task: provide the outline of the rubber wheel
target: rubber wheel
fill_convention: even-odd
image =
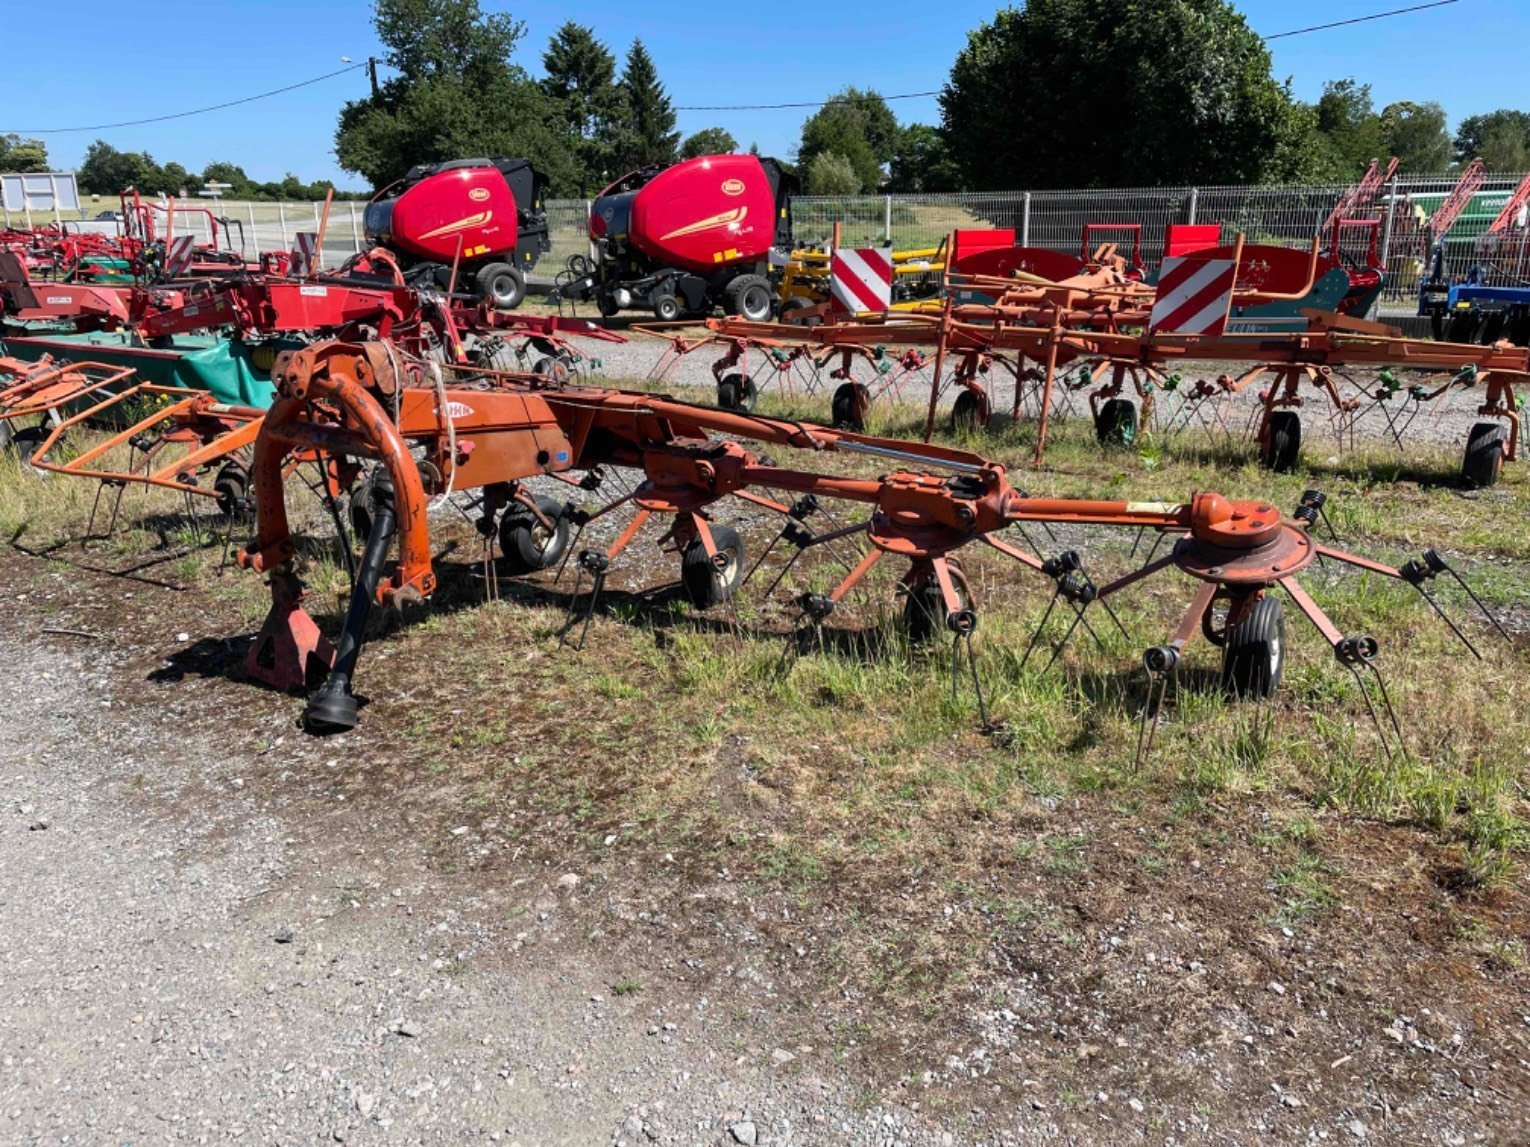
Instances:
[[[1471,343],[1479,321],[1479,317],[1475,312],[1468,311],[1451,314],[1445,326],[1446,341],[1454,343]]]
[[[1267,595],[1257,600],[1242,620],[1227,632],[1223,653],[1221,680],[1224,691],[1237,698],[1259,700],[1270,698],[1278,688],[1282,675],[1285,650],[1285,630],[1282,605],[1278,599]]]
[[[797,296],[786,299],[780,306],[780,322],[790,325],[814,327],[822,324],[821,316],[817,314],[801,315],[801,312],[811,310],[815,304],[807,298]]]
[[[678,298],[672,291],[663,291],[653,297],[651,303],[653,311],[657,319],[667,322],[677,320],[681,316],[682,308]]]
[[[47,428],[40,426],[32,426],[18,429],[13,432],[7,445],[23,462],[30,463],[32,456],[48,435]]]
[[[844,382],[836,389],[831,402],[832,423],[835,428],[847,428],[857,432],[863,430],[865,425],[865,415],[869,408],[871,399],[869,390],[862,384],[851,382]]]
[[[227,463],[219,469],[214,481],[215,501],[220,512],[226,517],[230,517],[250,507],[249,492],[249,474],[245,467],[236,463]]]
[[[989,414],[986,401],[977,392],[964,389],[957,396],[953,405],[951,416],[951,425],[954,432],[973,432],[988,426]]]
[[[1489,346],[1498,341],[1503,335],[1507,316],[1502,312],[1494,312],[1485,316],[1478,332],[1477,341],[1482,345]]]
[[[905,595],[902,613],[903,628],[911,644],[918,645],[927,644],[946,631],[945,603],[937,581],[932,575],[909,589]],[[958,568],[948,565],[960,607],[965,610],[972,608],[970,591],[964,575]]]
[[[551,381],[560,384],[567,382],[570,372],[567,360],[561,357],[543,356],[532,365],[532,373],[547,378]]]
[[[770,320],[775,299],[765,276],[750,274],[740,276],[730,281],[724,289],[724,303],[726,312],[752,322],[766,322]]]
[[[1467,485],[1476,488],[1486,488],[1495,485],[1499,479],[1503,460],[1504,426],[1498,422],[1480,421],[1474,424],[1470,432],[1462,463],[1462,476]]]
[[[1435,311],[1430,313],[1430,327],[1433,339],[1437,341],[1444,341],[1445,321],[1444,315],[1441,312]]]
[[[1095,429],[1098,441],[1105,446],[1130,447],[1136,439],[1138,426],[1138,415],[1136,407],[1127,399],[1115,398],[1104,403],[1097,417]]]
[[[570,523],[564,515],[566,505],[545,495],[533,495],[533,499],[541,513],[554,522],[551,530],[541,523],[523,503],[515,502],[504,513],[499,524],[499,541],[505,564],[512,574],[525,574],[552,567],[561,561],[570,541]]]
[[[1530,312],[1520,312],[1515,314],[1508,324],[1508,336],[1512,344],[1519,346],[1525,346],[1530,345]]]
[[[721,409],[748,412],[754,411],[758,396],[757,388],[752,378],[736,373],[732,373],[723,377],[718,386],[717,395],[717,404]]]
[[[490,263],[479,270],[475,277],[479,294],[498,310],[512,310],[522,302],[525,294],[525,279],[518,269],[506,263]]]
[[[595,301],[598,313],[604,318],[608,319],[618,314],[621,309],[609,293],[602,292],[596,295]]]
[[[1268,439],[1261,447],[1261,465],[1278,473],[1288,472],[1294,467],[1300,454],[1301,442],[1301,427],[1299,415],[1293,411],[1276,411],[1271,414]]]
[[[731,597],[744,576],[744,552],[742,539],[736,530],[727,526],[712,525],[710,529],[714,546],[725,559],[721,569],[714,566],[699,538],[692,541],[682,553],[681,582],[688,599],[697,609],[706,609],[724,602]]]

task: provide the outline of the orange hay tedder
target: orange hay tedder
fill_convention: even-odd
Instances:
[[[863,554],[831,593],[798,595],[799,623],[820,626],[873,567],[887,558],[902,563],[903,618],[912,636],[927,638],[942,628],[965,647],[980,710],[988,721],[970,641],[977,609],[956,554],[966,545],[980,542],[1045,576],[1077,614],[1157,572],[1178,568],[1198,585],[1186,614],[1167,643],[1150,648],[1143,659],[1153,686],[1163,688],[1198,630],[1223,649],[1223,683],[1236,694],[1268,697],[1279,683],[1286,646],[1280,600],[1269,593],[1281,587],[1356,676],[1373,667],[1375,640],[1341,633],[1296,579],[1319,556],[1410,582],[1428,597],[1428,583],[1450,568],[1433,551],[1397,569],[1320,544],[1308,533],[1321,511],[1321,495],[1310,493],[1291,518],[1264,501],[1233,501],[1209,492],[1175,504],[1031,498],[1012,486],[1003,467],[967,450],[885,439],[790,420],[698,406],[659,396],[582,386],[544,376],[437,366],[406,358],[384,343],[324,342],[281,355],[272,374],[278,393],[254,443],[252,468],[257,534],[239,563],[269,575],[274,603],[245,665],[250,675],[284,691],[329,675],[308,698],[305,721],[315,732],[351,728],[358,717],[352,682],[371,606],[418,602],[436,590],[428,510],[431,498],[478,489],[485,546],[497,535],[506,568],[522,574],[560,564],[578,543],[577,530],[625,505],[636,513],[607,549],[579,551],[580,586],[590,576],[585,625],[612,564],[651,519],[666,524],[659,542],[678,556],[681,585],[697,608],[726,604],[747,579],[743,539],[714,515],[730,496],[782,518],[781,540],[797,548],[782,575],[804,551],[844,539],[862,539]],[[322,459],[336,487],[352,489],[352,518],[366,541],[342,633],[332,649],[305,612],[282,485],[296,454]],[[1173,541],[1168,552],[1109,584],[1095,587],[1071,552],[1049,559],[1019,549],[1014,526],[1028,522],[1085,524],[1155,531]],[[755,453],[755,444],[772,448],[869,456],[891,467],[874,479],[784,467]],[[579,509],[529,488],[533,479],[593,492],[618,468],[638,473],[637,487],[596,510]],[[818,534],[808,523],[825,499],[859,508],[859,520]],[[1381,710],[1386,696],[1377,676],[1374,691]]]

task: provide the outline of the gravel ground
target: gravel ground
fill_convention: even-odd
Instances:
[[[956,1143],[958,1136],[919,1125],[916,1113],[861,1106],[834,1069],[819,1077],[809,1048],[778,1046],[756,1019],[744,1027],[702,997],[664,1004],[650,994],[618,995],[594,945],[572,936],[574,957],[559,954],[560,913],[579,892],[577,873],[525,872],[514,883],[536,887],[536,915],[506,929],[504,910],[467,881],[441,875],[424,864],[422,842],[339,801],[302,800],[293,776],[334,766],[326,744],[279,738],[262,752],[232,748],[207,699],[184,680],[168,707],[114,696],[113,683],[136,677],[133,651],[38,637],[10,607],[0,629],[0,659],[12,681],[27,681],[0,713],[0,738],[15,748],[0,775],[0,1135],[6,1143],[214,1141],[315,1142],[693,1143]]]

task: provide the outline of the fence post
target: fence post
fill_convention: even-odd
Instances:
[[[884,195],[884,241],[887,245],[891,245],[892,241],[891,230],[892,212],[891,207],[891,195]]]
[[[1187,223],[1194,226],[1197,222],[1198,200],[1199,187],[1191,187],[1188,214],[1188,218]]]
[[[1023,195],[1022,223],[1020,247],[1030,247],[1029,237],[1030,233],[1031,198],[1031,193],[1027,190]]]
[[[278,200],[278,208],[279,222],[281,234],[282,250],[289,250],[290,246],[287,234],[284,205],[283,201]]]
[[[362,250],[362,239],[358,212],[356,203],[353,199],[350,204],[350,211],[352,226],[353,240],[358,255]]]
[[[1385,282],[1389,284],[1398,283],[1399,277],[1392,274],[1390,264],[1390,252],[1398,194],[1398,177],[1394,174],[1389,182],[1389,202],[1382,235],[1380,260]],[[1373,318],[1379,310],[1381,295],[1387,293],[1385,287],[1376,297],[1367,313],[1366,318]],[[1426,259],[1430,255],[1426,250]]]
[[[254,253],[258,262],[260,255],[259,231],[256,222],[252,202],[246,202],[247,216],[250,227],[250,234],[253,238],[254,248]]]

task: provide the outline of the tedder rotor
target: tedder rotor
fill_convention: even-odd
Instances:
[[[1419,588],[1450,567],[1435,553],[1397,569],[1318,543],[1308,530],[1320,517],[1322,495],[1310,494],[1290,518],[1264,501],[1234,501],[1208,491],[1181,503],[1031,498],[1011,485],[1003,466],[963,449],[885,439],[789,420],[698,406],[651,394],[578,386],[540,376],[441,367],[404,358],[384,343],[321,342],[281,355],[272,374],[278,396],[261,424],[252,456],[257,535],[238,561],[270,576],[274,603],[245,664],[249,675],[282,690],[298,689],[327,671],[327,678],[308,698],[305,723],[316,732],[351,728],[358,717],[352,682],[371,606],[420,602],[436,590],[428,509],[431,498],[480,489],[478,529],[487,542],[497,534],[509,568],[524,573],[565,561],[586,525],[628,504],[636,514],[607,549],[579,551],[576,567],[593,582],[586,608],[592,611],[612,563],[651,519],[668,523],[662,538],[680,558],[681,585],[698,608],[725,604],[746,579],[743,540],[714,516],[729,495],[782,518],[781,539],[797,548],[782,575],[804,551],[862,538],[866,549],[831,592],[796,596],[802,622],[819,626],[879,561],[903,562],[904,617],[915,637],[943,628],[966,646],[981,709],[982,694],[970,643],[978,613],[955,554],[978,541],[1054,581],[1057,595],[1078,613],[1154,573],[1176,568],[1199,583],[1191,605],[1168,642],[1148,650],[1144,660],[1152,683],[1171,675],[1197,629],[1224,648],[1223,679],[1235,692],[1268,697],[1279,682],[1285,647],[1278,588],[1308,617],[1357,680],[1378,654],[1373,638],[1342,633],[1295,579],[1319,556],[1407,581]],[[282,483],[296,454],[317,456],[352,494],[352,518],[366,539],[342,633],[332,649],[304,610]],[[1046,559],[1017,547],[1015,527],[1026,523],[1096,525],[1155,531],[1170,551],[1114,582],[1095,588],[1073,552]],[[868,456],[892,467],[874,479],[785,467],[755,452],[755,446]],[[557,480],[586,491],[598,490],[617,468],[639,473],[637,487],[593,511],[574,507],[529,489],[531,479]],[[808,524],[825,499],[860,507],[861,520],[820,533]]]

